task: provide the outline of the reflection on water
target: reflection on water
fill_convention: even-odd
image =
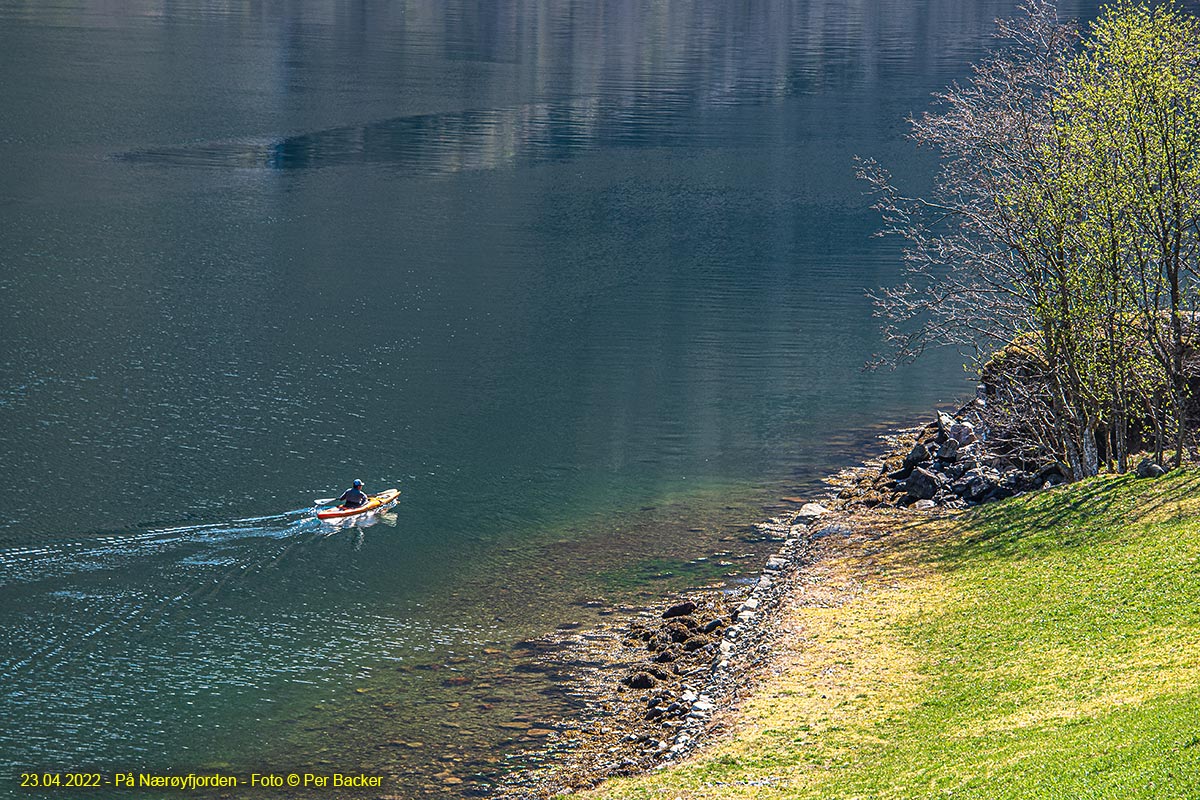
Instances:
[[[611,105],[605,98],[586,98],[557,103],[540,103],[512,109],[492,109],[389,119],[360,126],[340,127],[288,137],[277,141],[215,142],[178,147],[141,149],[119,155],[129,162],[176,166],[283,169],[303,169],[354,165],[387,166],[415,175],[431,175],[542,163],[566,159],[580,152],[603,147],[651,146],[656,147],[703,146],[702,133],[686,125],[686,108],[664,96],[642,106]]]
[[[538,2],[498,3],[487,11],[457,3],[426,9],[420,27],[443,42],[442,56],[451,62],[464,60],[512,64],[521,72],[531,61],[543,85],[537,102],[397,116],[356,125],[343,125],[276,138],[243,138],[134,149],[119,154],[121,160],[146,164],[283,170],[358,165],[387,166],[411,175],[431,175],[553,162],[590,150],[615,147],[702,148],[732,143],[746,148],[767,133],[718,116],[717,111],[792,97],[862,90],[882,81],[886,71],[923,72],[959,68],[1004,3],[962,5],[943,0],[918,13],[897,7],[886,10],[827,2],[705,6],[685,2],[651,7],[625,2],[605,3],[602,8],[543,9]],[[912,47],[913,41],[936,40],[934,48]],[[567,71],[539,66],[570,63]],[[541,24],[548,11],[554,24]]]

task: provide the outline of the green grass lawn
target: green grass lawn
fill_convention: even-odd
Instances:
[[[786,797],[791,798],[1200,798],[1200,472],[1186,471],[1156,481],[1103,477],[1061,489],[1013,499],[946,520],[916,523],[904,516],[872,521],[854,541],[832,546],[788,623],[794,628],[779,675],[770,679],[743,711],[736,735],[680,766],[645,776],[606,783],[593,795],[614,798]]]

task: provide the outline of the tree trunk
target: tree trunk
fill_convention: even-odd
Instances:
[[[1095,422],[1089,420],[1081,431],[1080,444],[1081,467],[1083,471],[1084,477],[1091,477],[1099,474],[1099,456],[1097,444],[1097,427]]]

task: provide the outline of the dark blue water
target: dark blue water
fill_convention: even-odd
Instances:
[[[905,115],[926,109],[931,92],[966,73],[1014,2],[684,2],[0,3],[0,613],[0,768],[13,774],[25,768],[263,768],[320,764],[378,769],[395,789],[427,794],[446,765],[468,776],[523,746],[499,722],[569,711],[550,678],[513,671],[513,643],[590,614],[588,600],[621,603],[723,576],[699,559],[720,552],[754,562],[728,539],[777,501],[856,459],[877,433],[970,390],[957,355],[943,352],[895,373],[863,373],[862,364],[881,346],[864,289],[897,280],[898,245],[870,237],[878,223],[853,176],[853,155],[875,155],[918,188],[934,163],[902,140]],[[337,494],[355,477],[404,490],[399,507],[370,527],[324,528],[310,517],[312,498]],[[452,703],[477,713],[445,725]],[[469,688],[444,678],[466,670]]]

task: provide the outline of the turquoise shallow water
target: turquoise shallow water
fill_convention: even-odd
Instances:
[[[852,175],[854,154],[875,154],[919,187],[933,163],[901,140],[905,119],[979,55],[1005,2],[699,4],[690,2],[308,3],[0,3],[0,293],[6,305],[0,348],[0,768],[13,774],[27,768],[371,767],[417,797],[448,766],[467,776],[504,769],[524,742],[500,723],[570,714],[572,700],[514,646],[526,637],[597,616],[595,602],[643,602],[753,563],[756,550],[736,537],[782,495],[811,490],[824,473],[856,459],[877,433],[971,389],[952,353],[888,374],[860,370],[880,344],[864,290],[897,279],[897,245],[870,237],[877,223]],[[353,477],[405,491],[399,507],[370,527],[321,528],[308,514],[311,499],[338,493]],[[738,568],[714,572],[712,554],[730,553]]]

